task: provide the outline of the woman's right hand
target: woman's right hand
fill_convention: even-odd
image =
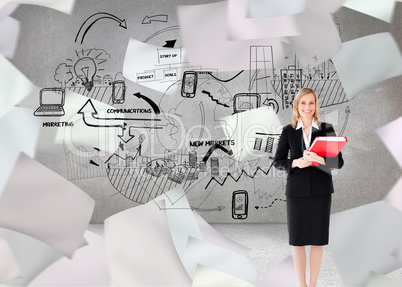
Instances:
[[[293,160],[292,165],[293,169],[294,167],[303,168],[308,167],[312,162],[307,160],[303,157]]]

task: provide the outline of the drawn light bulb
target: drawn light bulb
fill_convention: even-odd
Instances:
[[[97,68],[95,62],[92,58],[88,57],[83,57],[75,63],[74,67],[74,71],[77,76],[78,77],[79,77],[85,87],[90,92],[93,86],[93,79],[96,74],[97,70]]]

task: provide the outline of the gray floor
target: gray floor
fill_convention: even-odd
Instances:
[[[291,255],[292,250],[288,243],[286,224],[212,224],[213,227],[223,235],[251,249],[249,257],[254,261],[257,267],[257,282],[265,276],[269,272],[275,268],[275,266]],[[344,286],[340,275],[330,252],[325,247],[323,261],[318,282],[318,286],[333,287],[340,287]],[[89,230],[103,236],[104,234],[103,225],[89,225]],[[402,269],[399,269],[387,275],[390,277],[402,281]]]

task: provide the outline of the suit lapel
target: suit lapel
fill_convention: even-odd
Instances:
[[[293,128],[292,133],[293,131],[293,135],[292,137],[294,141],[294,146],[296,147],[300,147],[300,150],[302,154],[305,148],[303,137],[302,128],[300,128],[297,130]]]
[[[311,144],[312,144],[315,138],[315,137],[319,136],[322,132],[323,124],[320,124],[319,127],[319,129],[317,129],[313,127],[312,130]]]

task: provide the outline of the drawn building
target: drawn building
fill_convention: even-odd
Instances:
[[[113,79],[111,75],[105,75],[103,78],[103,84],[106,85],[112,85]]]

